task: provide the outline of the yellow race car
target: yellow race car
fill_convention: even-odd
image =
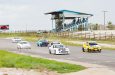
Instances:
[[[100,45],[99,45],[94,41],[87,41],[89,42],[85,42],[82,47],[82,51],[85,52],[89,52],[96,51],[101,52],[101,50],[102,50]]]

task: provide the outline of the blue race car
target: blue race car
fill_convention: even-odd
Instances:
[[[37,46],[43,47],[44,45],[45,47],[48,46],[49,42],[46,40],[41,40],[41,39],[37,41]]]

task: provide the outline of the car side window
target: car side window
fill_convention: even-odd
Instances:
[[[55,48],[54,44],[53,47],[54,48]]]

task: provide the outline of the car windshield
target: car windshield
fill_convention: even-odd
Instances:
[[[56,44],[61,44],[58,42],[52,42],[51,45]]]
[[[63,48],[65,46],[61,45],[54,45],[55,48]]]
[[[19,38],[13,38],[16,39],[21,39]]]
[[[97,43],[89,43],[89,45],[97,45]]]
[[[28,42],[21,42],[21,44],[28,44]]]
[[[41,42],[49,42],[46,40],[38,40]]]
[[[41,40],[44,42],[49,42],[46,40]]]

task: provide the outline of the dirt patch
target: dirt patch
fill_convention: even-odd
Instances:
[[[52,71],[44,70],[39,70],[27,69],[29,70],[25,69],[21,69],[17,68],[19,69],[15,68],[0,68],[0,75],[60,75],[57,73]]]

